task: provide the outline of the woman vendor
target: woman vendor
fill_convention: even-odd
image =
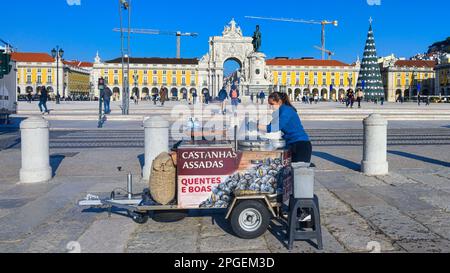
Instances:
[[[281,131],[284,135],[283,136],[287,146],[291,152],[292,156],[292,162],[311,162],[312,146],[308,135],[305,131],[302,124],[296,109],[290,102],[288,95],[286,93],[274,92],[268,98],[268,103],[274,108],[273,119],[269,125],[265,128],[269,134],[270,133]]]

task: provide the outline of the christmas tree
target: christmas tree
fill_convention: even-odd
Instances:
[[[359,75],[357,83],[357,90],[362,90],[366,99],[371,100],[379,99],[384,96],[384,91],[380,69],[376,49],[372,26],[372,18],[369,19],[370,25],[365,46],[364,52],[364,56],[362,61]]]

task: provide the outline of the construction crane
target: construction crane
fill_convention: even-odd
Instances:
[[[181,36],[193,37],[197,37],[199,33],[195,33],[176,31],[165,31],[150,29],[130,29],[130,33],[138,34],[155,35],[163,35],[176,36],[177,38],[177,58],[180,59],[181,57]],[[116,32],[120,32],[120,28],[114,28],[113,31]]]
[[[277,21],[288,22],[297,23],[314,24],[318,24],[322,26],[321,38],[321,42],[322,48],[321,46],[322,53],[322,57],[323,61],[325,58],[325,54],[326,50],[325,45],[325,26],[331,24],[335,26],[336,28],[338,25],[338,21],[336,20],[332,21],[324,20],[320,21],[308,20],[297,19],[283,18],[260,17],[254,16],[245,16],[245,18],[254,19],[266,20]]]
[[[328,54],[328,59],[331,60],[331,56],[334,56],[335,54],[335,53],[331,51],[326,49],[322,49],[322,48],[318,46],[314,46],[314,48],[319,49],[317,50],[323,51]]]
[[[5,49],[7,52],[11,51],[15,51],[15,48],[9,43],[0,38],[0,43],[3,43],[5,45]]]

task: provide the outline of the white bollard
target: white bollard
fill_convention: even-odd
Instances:
[[[143,180],[148,181],[150,177],[151,172],[151,168],[153,161],[157,156],[163,152],[169,152],[169,122],[161,117],[152,117],[144,120],[145,140],[145,164],[143,170]]]
[[[33,116],[20,123],[21,135],[21,148],[22,166],[20,170],[20,183],[36,183],[49,181],[52,177],[52,170],[50,166],[49,153],[49,125],[47,121],[40,116]]]
[[[387,159],[387,127],[388,121],[378,114],[373,114],[366,118],[363,123],[364,125],[364,136],[363,159],[361,165],[361,171],[366,175],[372,176],[379,175],[387,175],[389,171]]]

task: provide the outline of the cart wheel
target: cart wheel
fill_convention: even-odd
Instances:
[[[149,219],[149,217],[148,213],[141,213],[129,211],[126,212],[128,212],[128,216],[131,217],[134,222],[140,224],[145,224]]]
[[[188,216],[188,211],[182,210],[180,211],[154,211],[153,214],[153,220],[157,222],[168,223],[181,221],[182,220]]]
[[[269,225],[271,217],[270,213],[266,207],[263,203],[255,200],[240,201],[233,210],[231,216],[231,225],[232,229],[238,237],[245,239],[254,239],[259,237],[265,233]]]

